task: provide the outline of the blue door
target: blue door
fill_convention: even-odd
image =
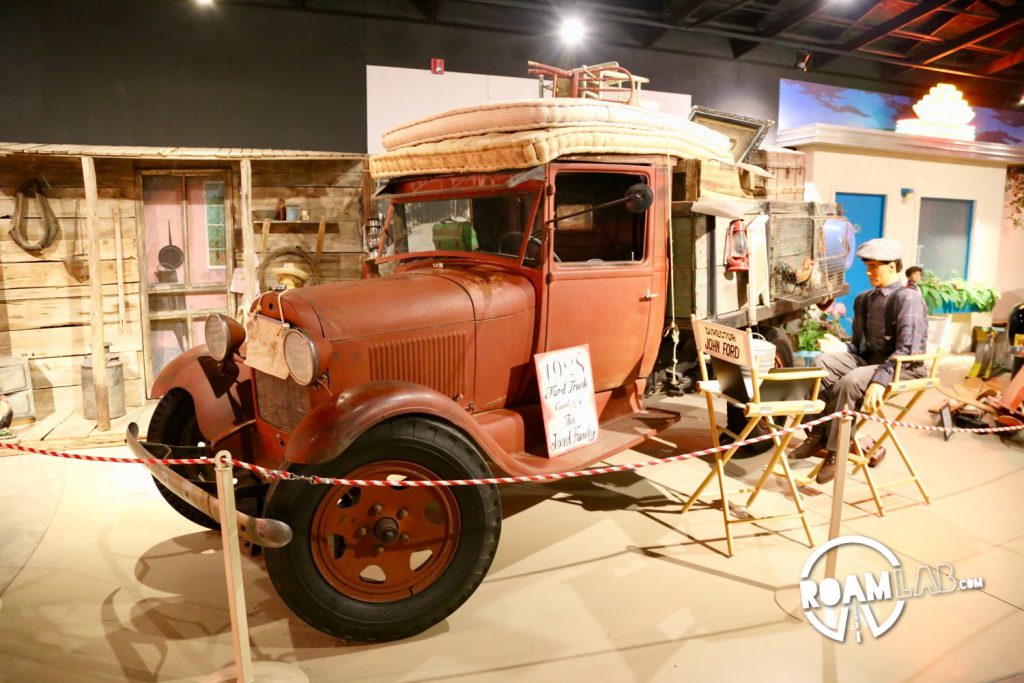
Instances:
[[[869,240],[882,237],[884,227],[885,195],[836,192],[835,201],[842,205],[842,212],[856,228],[856,243],[852,249]],[[871,287],[863,264],[859,259],[855,259],[846,273],[846,281],[849,286],[849,293],[838,300],[846,306],[847,314],[842,323],[844,328],[848,333],[852,332],[851,324],[854,311],[853,306],[855,296]]]

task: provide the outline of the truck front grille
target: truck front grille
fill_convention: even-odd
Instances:
[[[385,342],[372,345],[369,350],[371,380],[401,380],[421,384],[434,389],[454,399],[464,394],[465,354],[465,334],[458,332],[406,340]]]
[[[254,376],[258,409],[261,419],[283,432],[291,433],[307,413],[309,408],[308,390],[290,379],[281,379],[255,370]]]

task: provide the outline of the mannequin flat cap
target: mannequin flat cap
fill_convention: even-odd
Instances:
[[[857,250],[856,254],[861,260],[868,261],[891,262],[902,259],[902,249],[900,243],[895,240],[884,238],[876,238],[863,243]]]

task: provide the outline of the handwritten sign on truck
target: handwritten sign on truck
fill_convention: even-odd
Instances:
[[[594,393],[594,388],[588,344],[534,355],[549,457],[554,457],[596,441],[598,434],[598,423]]]

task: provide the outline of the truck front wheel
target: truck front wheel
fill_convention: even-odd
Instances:
[[[496,486],[420,487],[396,486],[314,485],[301,481],[278,481],[267,500],[266,516],[287,522],[293,528],[293,540],[283,548],[265,549],[268,573],[282,599],[296,615],[315,628],[336,637],[360,642],[393,640],[413,636],[443,620],[468,599],[482,581],[495,555],[501,526],[500,500]],[[292,467],[293,474],[362,480],[443,479],[477,479],[491,476],[479,450],[460,431],[435,420],[417,417],[396,419],[373,427],[335,459],[326,464]]]
[[[147,441],[172,446],[196,446],[205,440],[198,425],[194,403],[189,393],[182,389],[174,389],[163,396],[155,409],[148,428],[146,437]],[[154,482],[158,490],[167,503],[178,513],[190,521],[211,530],[219,530],[219,524],[177,496],[165,487],[154,476]],[[192,466],[176,465],[170,468],[191,481],[211,483],[215,481],[212,466]]]

